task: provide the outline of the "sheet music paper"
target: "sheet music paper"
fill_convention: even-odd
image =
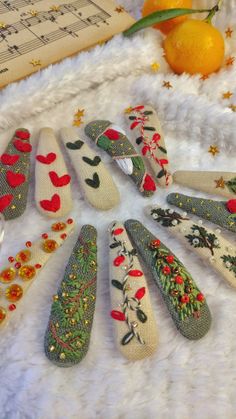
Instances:
[[[126,13],[123,7],[119,6],[111,0],[66,0],[62,1],[34,0],[0,0],[0,88],[14,81],[18,80],[62,59],[107,40],[117,33],[121,32],[134,23],[133,18]]]

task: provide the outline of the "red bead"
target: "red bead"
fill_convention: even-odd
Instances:
[[[61,239],[65,240],[67,238],[67,234],[66,233],[62,233],[64,234],[61,234],[60,238],[61,236]]]
[[[67,221],[68,224],[72,224],[73,223],[73,219],[69,218]]]
[[[162,270],[163,274],[168,275],[171,273],[171,268],[169,266],[165,266],[165,268],[164,266]]]
[[[119,229],[115,229],[113,232],[113,235],[117,235],[121,234],[124,230],[123,228],[117,228]]]
[[[10,304],[12,305],[9,305],[8,309],[11,311],[14,311],[16,309],[16,305],[14,304]]]
[[[167,263],[172,264],[174,261],[174,256],[172,255],[168,255],[166,258]]]
[[[14,262],[14,257],[10,256],[8,259],[9,262],[12,263]]]
[[[14,265],[16,269],[19,269],[21,267],[21,263],[19,262],[18,262]]]
[[[27,241],[26,244],[27,247],[31,247],[32,246],[32,242],[31,241]]]
[[[186,293],[185,295],[181,297],[181,303],[185,304],[189,303],[189,297]]]
[[[229,200],[226,204],[227,208],[229,212],[234,214],[235,212],[236,214],[236,199],[233,199]]]
[[[121,256],[118,256],[114,259],[113,264],[113,265],[117,267],[119,266],[124,262],[125,258],[123,255],[119,255]]]
[[[128,273],[129,276],[134,277],[139,277],[143,276],[143,272],[139,270],[130,270]]]
[[[35,267],[37,269],[39,269],[43,266],[40,264],[36,264]]]
[[[203,302],[205,298],[203,294],[201,293],[200,292],[197,296],[197,300],[200,302]]]
[[[141,300],[144,296],[146,292],[146,288],[145,287],[141,287],[143,288],[138,289],[135,295],[135,298],[139,300]]]
[[[42,236],[43,239],[47,239],[48,238],[48,234],[47,233],[43,233]]]
[[[182,282],[184,282],[182,277],[178,275],[178,276],[175,277],[175,282],[180,285],[184,283]]]
[[[111,313],[110,312],[112,318],[116,320],[123,321],[127,320],[126,319],[125,314],[121,312],[116,310],[112,310]]]

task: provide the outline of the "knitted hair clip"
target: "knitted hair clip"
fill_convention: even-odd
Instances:
[[[140,265],[136,250],[133,247],[128,237],[123,224],[117,222],[113,222],[109,230],[110,241],[110,283],[111,305],[112,306],[111,317],[114,319],[115,335],[117,345],[122,354],[127,358],[133,361],[147,357],[153,354],[156,350],[159,341],[156,324],[152,308],[145,276]]]
[[[234,245],[221,236],[221,232],[218,228],[214,231],[203,226],[201,221],[196,223],[187,218],[187,213],[180,214],[171,209],[165,209],[155,206],[148,210],[150,216],[160,225],[165,228],[168,228],[169,231],[183,242],[201,258],[209,264],[221,275],[222,275],[226,282],[233,287],[236,287],[236,249]]]
[[[108,210],[118,205],[120,201],[120,197],[119,192],[109,172],[99,156],[95,154],[89,146],[78,138],[76,131],[70,128],[63,128],[60,133],[63,142],[69,155],[75,170],[81,187],[88,202],[96,208],[103,210]]]
[[[131,178],[136,185],[143,196],[152,196],[156,189],[156,185],[151,176],[147,172],[142,157],[139,156],[122,129],[116,126],[109,121],[101,120],[97,120],[88,124],[85,128],[86,135],[92,139],[96,144],[110,155],[116,162],[122,171]]]
[[[126,114],[130,129],[134,136],[136,144],[141,148],[142,155],[148,159],[151,167],[155,175],[156,181],[160,187],[167,187],[172,184],[172,176],[169,170],[169,162],[164,137],[160,123],[160,122],[154,109],[150,106],[145,106],[141,105],[133,108],[129,108],[126,110]]]
[[[175,255],[157,238],[140,223],[136,220],[129,220],[125,222],[125,226],[132,243],[134,245],[149,269],[157,286],[177,328],[183,336],[189,339],[196,340],[202,338],[209,330],[211,323],[211,315],[205,298],[197,286],[190,274],[185,267]]]
[[[89,345],[95,307],[96,296],[97,262],[97,244],[96,246],[97,233],[94,227],[86,224],[82,228],[77,242],[73,250],[67,265],[63,279],[57,293],[53,298],[53,302],[49,321],[45,336],[44,346],[46,355],[50,361],[60,367],[70,367],[80,362],[87,353]]]
[[[236,173],[230,172],[219,172],[199,171],[201,172],[193,171],[176,171],[173,176],[175,183],[197,190],[209,193],[210,194],[222,196],[226,198],[231,198],[236,197]]]
[[[26,208],[29,183],[30,163],[30,153],[32,149],[30,142],[30,134],[28,130],[21,128],[16,130],[14,135],[0,159],[0,211],[6,220],[15,219],[23,214]]]
[[[167,200],[169,204],[174,205],[178,207],[187,212],[191,213],[207,220],[224,228],[233,232],[236,232],[236,199],[232,199],[227,201],[217,201],[209,199],[197,198],[177,193],[172,193],[167,196]]]
[[[54,252],[60,247],[71,233],[74,227],[74,223],[72,219],[68,219],[67,222],[60,222],[52,224],[51,229],[48,233],[43,233],[41,238],[34,243],[27,241],[23,250],[19,251],[15,257],[11,256],[8,258],[9,264],[8,266],[0,271],[0,326],[4,325],[6,321],[13,313],[31,285]]]
[[[60,149],[53,131],[51,128],[43,128],[40,132],[36,158],[35,171],[35,197],[36,205],[39,211],[48,217],[53,218],[64,216],[69,213],[72,207],[71,186],[70,187],[71,178],[67,171],[67,170],[63,155]]]

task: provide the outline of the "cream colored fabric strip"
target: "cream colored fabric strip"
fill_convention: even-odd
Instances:
[[[148,209],[149,215],[162,227],[166,228],[181,241],[191,250],[199,255],[199,257],[206,261],[206,265],[211,265],[215,271],[219,273],[229,285],[236,288],[236,247],[221,235],[221,229],[212,230],[209,228],[204,226],[201,220],[197,222],[191,221],[187,215],[187,213],[182,213],[182,214],[171,209],[164,209],[156,206]]]
[[[52,129],[50,128],[43,128],[40,132],[36,158],[35,173],[35,197],[36,205],[39,211],[48,217],[53,218],[64,216],[69,213],[72,207],[71,184],[70,186],[71,179],[68,173],[64,159],[56,138]]]
[[[133,134],[136,143],[140,148],[143,156],[147,158],[154,173],[157,184],[162,187],[169,187],[172,183],[172,176],[169,170],[169,162],[162,128],[156,112],[151,106],[145,105],[141,105],[133,108],[128,108],[125,112],[130,129]]]
[[[79,139],[76,131],[71,128],[64,128],[60,130],[60,135],[72,162],[80,185],[88,202],[94,207],[101,210],[108,210],[118,205],[120,201],[120,197],[119,192],[108,170],[101,160],[100,156],[96,155],[92,149],[85,143]]]
[[[17,309],[18,304],[22,301],[24,296],[43,268],[50,258],[63,243],[72,232],[74,228],[74,222],[71,218],[64,222],[57,222],[51,225],[51,230],[46,233],[43,233],[41,238],[37,242],[33,243],[27,241],[23,250],[19,251],[15,257],[11,256],[9,258],[9,264],[0,273],[0,328],[7,323]]]
[[[115,330],[115,337],[117,346],[123,355],[130,360],[138,360],[152,355],[156,350],[159,339],[155,320],[151,305],[147,283],[135,251],[127,235],[124,225],[119,222],[113,222],[110,227],[109,232],[110,256],[110,282],[111,304],[112,309],[111,316],[113,318]]]
[[[209,193],[210,194],[222,196],[227,198],[231,198],[236,196],[236,173],[230,172],[219,172],[199,171],[201,172],[193,171],[176,171],[173,176],[175,183],[197,190]]]

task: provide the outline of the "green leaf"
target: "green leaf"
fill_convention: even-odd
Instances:
[[[140,321],[140,322],[145,323],[147,321],[147,317],[145,313],[140,309],[139,309],[136,311],[137,317]]]
[[[106,151],[110,149],[111,147],[111,141],[105,136],[101,135],[98,140],[98,146],[104,150]]]
[[[147,115],[151,115],[154,113],[151,111],[144,111],[143,114],[147,116]]]
[[[152,26],[155,24],[180,16],[197,13],[202,13],[209,12],[212,10],[210,9],[192,9],[178,8],[174,8],[176,9],[171,9],[159,11],[152,13],[145,17],[139,20],[134,24],[127,30],[123,32],[123,36],[128,36],[132,35],[138,31],[145,28]]]
[[[157,178],[163,178],[161,177],[165,176],[166,171],[163,169],[157,174]]]
[[[153,131],[155,131],[155,128],[154,127],[144,126],[144,130]]]
[[[159,150],[164,153],[167,154],[167,150],[161,146],[159,146]]]
[[[126,345],[133,339],[134,335],[134,333],[132,332],[127,333],[123,338],[122,341],[121,340],[122,345]]]
[[[110,247],[112,249],[113,249],[120,246],[121,244],[121,242],[115,242],[111,244]]]
[[[225,183],[229,190],[235,194],[236,194],[236,177],[234,178],[229,181]]]
[[[117,280],[112,280],[111,282],[113,286],[120,290],[123,290],[123,286],[122,283]]]
[[[135,168],[139,169],[137,170],[141,170],[145,171],[145,167],[143,161],[141,157],[132,157],[131,159]]]

